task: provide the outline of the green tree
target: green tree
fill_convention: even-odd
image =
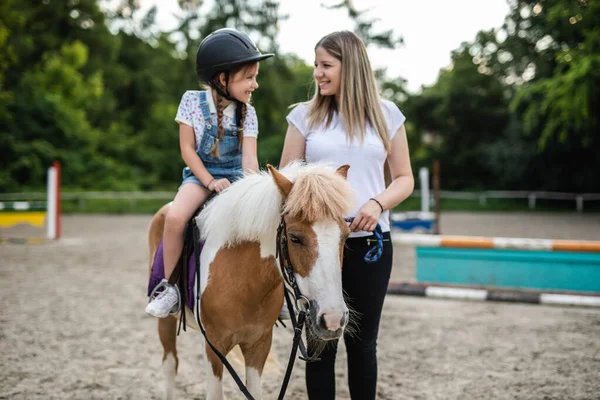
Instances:
[[[471,58],[467,47],[455,51],[452,57],[452,68],[441,72],[435,85],[425,89],[421,95],[411,97],[407,102],[416,127],[428,150],[429,157],[440,160],[443,170],[445,188],[462,189],[476,186],[483,187],[489,183],[493,174],[486,162],[484,147],[501,136],[508,123],[507,101],[503,87],[497,79],[492,76],[479,73]]]
[[[598,126],[598,119],[594,111],[598,108],[598,88],[600,84],[600,32],[597,27],[600,16],[600,3],[578,0],[547,0],[541,1],[511,2],[512,9],[502,29],[480,34],[477,41],[471,48],[475,63],[502,79],[506,84],[517,87],[516,94],[512,102],[512,108],[522,117],[526,132],[536,136],[542,150],[552,137],[564,144],[571,136],[585,147],[592,145]]]
[[[2,184],[8,186],[22,182],[44,182],[46,168],[55,158],[64,161],[64,181],[85,183],[88,179],[96,179],[106,172],[114,176],[114,171],[105,169],[114,162],[94,156],[100,141],[101,132],[92,126],[87,117],[88,111],[102,95],[104,89],[102,75],[98,72],[86,78],[81,72],[88,61],[88,48],[77,40],[72,44],[66,44],[57,52],[50,51],[45,53],[42,61],[38,66],[24,74],[16,91],[19,95],[9,107],[11,118],[3,124],[3,128],[11,133],[6,135],[7,157],[2,160],[11,180]],[[95,168],[90,168],[90,163],[96,162]]]
[[[599,79],[598,70],[600,34],[596,26],[600,16],[598,2],[549,0],[545,1],[510,1],[511,10],[500,30],[481,31],[472,43],[464,43],[453,57],[453,69],[449,72],[441,72],[437,83],[419,95],[409,96],[406,103],[417,117],[416,128],[421,136],[431,142],[423,156],[443,159],[444,187],[451,189],[462,188],[483,188],[574,191],[598,191],[600,187],[593,175],[600,165],[596,155],[600,147],[597,116]],[[482,126],[480,121],[490,121],[489,127]]]
[[[3,36],[1,58],[9,61],[4,65],[1,84],[4,102],[0,110],[6,110],[6,118],[0,118],[0,133],[7,138],[0,146],[1,161],[0,190],[18,190],[25,186],[42,187],[45,181],[45,170],[52,160],[59,159],[65,165],[63,179],[67,186],[101,186],[102,179],[114,188],[131,177],[123,161],[105,157],[97,152],[103,136],[94,119],[111,120],[110,94],[105,91],[103,67],[113,62],[119,43],[106,27],[104,15],[94,0],[81,0],[68,2],[45,1],[40,4],[20,3],[18,7],[10,1],[0,8]]]

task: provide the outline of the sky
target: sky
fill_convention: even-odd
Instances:
[[[418,92],[421,86],[435,83],[440,69],[449,67],[451,52],[459,47],[462,42],[474,40],[478,31],[501,27],[509,10],[507,0],[430,0],[426,1],[404,0],[353,0],[354,7],[359,10],[370,10],[366,17],[379,19],[375,26],[375,32],[393,29],[395,34],[403,37],[405,44],[393,50],[369,47],[368,50],[373,68],[386,68],[389,77],[401,77],[407,80],[407,89],[412,92]],[[297,54],[311,66],[314,60],[314,46],[322,36],[337,30],[352,29],[353,25],[346,12],[341,10],[328,10],[321,6],[337,4],[341,0],[280,0],[280,13],[289,15],[289,19],[281,21],[278,43],[282,52]],[[171,15],[178,11],[177,0],[139,0],[143,10],[158,5],[157,24],[167,29],[173,29],[175,20]]]

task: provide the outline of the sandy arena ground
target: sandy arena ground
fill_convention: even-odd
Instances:
[[[160,399],[162,393],[161,350],[156,332],[156,321],[145,314],[147,271],[146,231],[151,216],[64,216],[63,238],[60,242],[38,245],[0,244],[0,399]],[[592,309],[515,304],[472,302],[389,296],[385,305],[379,343],[379,399],[600,399],[600,309]],[[441,220],[442,233],[566,239],[600,239],[600,215],[554,214],[486,214],[446,213]],[[203,399],[206,387],[200,333],[188,331],[179,337],[180,363],[176,394],[180,399]],[[414,256],[410,247],[396,247],[393,280],[412,280],[414,276]],[[272,366],[264,373],[264,398],[275,399],[281,382],[283,367]],[[275,328],[274,352],[282,365],[286,362],[292,335],[289,329]],[[286,399],[305,399],[303,361],[297,361]],[[342,344],[337,367],[338,399],[348,399],[344,349]],[[225,381],[226,398],[243,398],[228,376]],[[0,232],[0,236],[17,236],[28,233],[26,228]]]

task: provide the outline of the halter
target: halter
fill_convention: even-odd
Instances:
[[[287,232],[285,218],[285,214],[282,214],[280,223],[277,230],[276,252],[276,256],[279,260],[280,269],[286,286],[284,291],[286,302],[295,334],[293,343],[295,355],[295,348],[299,344],[302,356],[299,358],[306,362],[319,361],[319,358],[308,355],[305,345],[301,340],[301,334],[306,315],[310,310],[310,300],[301,293],[294,275],[293,266],[289,254],[287,243]],[[382,254],[383,250],[383,236],[382,229],[379,223],[378,223],[373,233],[377,243],[365,254],[364,259],[366,263],[373,263],[378,261]],[[296,322],[293,304],[289,296],[289,290],[293,291],[298,311],[298,322]],[[355,218],[346,218],[345,221],[351,223]],[[290,365],[288,365],[289,372],[291,373]]]
[[[299,345],[302,355],[300,359],[309,362],[321,360],[308,355],[305,345],[301,340],[301,334],[306,316],[310,311],[310,300],[301,293],[294,275],[293,266],[289,254],[287,243],[287,231],[285,219],[285,214],[282,214],[280,223],[277,230],[276,249],[276,256],[279,260],[279,265],[284,281],[284,292],[285,298],[293,328],[295,333],[294,337],[293,348]],[[295,298],[296,308],[299,310],[297,322],[295,312],[289,293],[289,289],[293,292]]]
[[[276,258],[279,258],[279,265],[286,284],[293,290],[296,300],[298,308],[306,312],[309,311],[310,305],[309,300],[304,296],[301,293],[294,275],[293,269],[287,245],[287,230],[284,215],[282,215],[280,223],[277,230],[277,235]]]

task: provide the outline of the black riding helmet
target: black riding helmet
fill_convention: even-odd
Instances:
[[[201,81],[207,83],[211,81],[217,73],[225,72],[228,76],[232,69],[236,66],[243,63],[262,60],[272,56],[275,54],[261,54],[252,40],[245,34],[234,29],[228,28],[224,28],[216,31],[207,36],[201,43],[197,52],[196,65],[196,71]]]

